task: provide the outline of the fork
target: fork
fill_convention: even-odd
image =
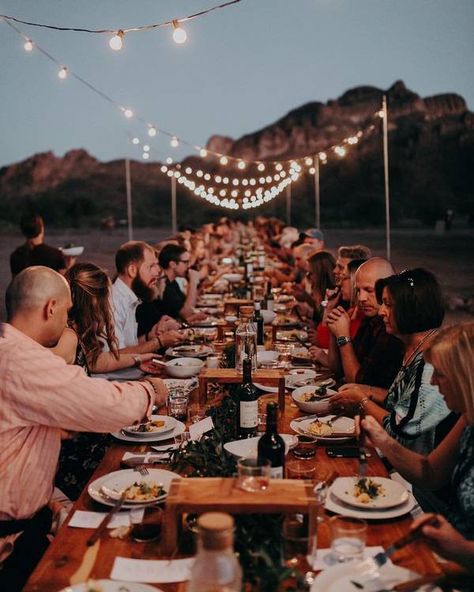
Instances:
[[[139,472],[141,476],[145,476],[149,475],[149,472],[145,465],[137,465],[133,470]]]

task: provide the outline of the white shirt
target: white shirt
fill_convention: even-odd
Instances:
[[[138,325],[135,314],[137,307],[140,301],[133,291],[118,277],[112,286],[111,294],[112,296],[112,303],[114,314],[115,333],[119,344],[119,349],[138,344],[138,335],[137,337]]]

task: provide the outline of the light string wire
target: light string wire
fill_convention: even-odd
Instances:
[[[59,31],[69,31],[96,34],[105,34],[116,33],[119,29],[122,33],[137,32],[172,26],[175,21],[180,23],[190,21],[210,13],[236,4],[243,0],[230,0],[230,1],[211,7],[184,17],[178,17],[162,22],[147,25],[132,27],[118,27],[111,29],[96,29],[56,26],[23,20],[9,15],[0,14],[0,18],[8,22],[12,21],[26,25],[36,27]]]

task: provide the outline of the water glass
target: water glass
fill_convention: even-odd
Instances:
[[[265,460],[260,463],[256,458],[242,458],[237,461],[237,472],[238,470],[237,487],[248,492],[258,492],[266,490],[269,485],[271,469],[271,461]]]
[[[283,520],[282,531],[281,564],[291,568],[298,568],[301,570],[306,564],[306,558],[308,554],[310,543],[308,524],[308,515],[296,514],[287,514]]]
[[[214,369],[219,368],[220,364],[220,360],[219,356],[215,356],[217,355],[213,356],[209,356],[207,359],[207,363],[206,364],[208,368],[212,368]]]
[[[294,460],[286,463],[286,478],[291,479],[310,480],[314,479],[316,472],[316,467],[306,461]]]
[[[168,415],[180,421],[186,422],[187,416],[188,397],[180,395],[175,395],[171,394],[168,399]]]
[[[340,516],[333,516],[329,521],[332,554],[336,561],[343,562],[362,559],[367,537],[367,522],[362,519]]]
[[[174,438],[175,444],[180,447],[182,447],[186,445],[191,439],[190,433],[189,431],[185,431],[176,435]]]
[[[206,415],[206,409],[205,407],[195,403],[195,404],[190,405],[188,412],[189,422],[193,424],[205,419]]]

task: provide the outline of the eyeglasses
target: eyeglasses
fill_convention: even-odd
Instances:
[[[183,260],[179,259],[178,261],[179,263],[183,263],[187,265],[191,264],[190,263],[190,260]]]

